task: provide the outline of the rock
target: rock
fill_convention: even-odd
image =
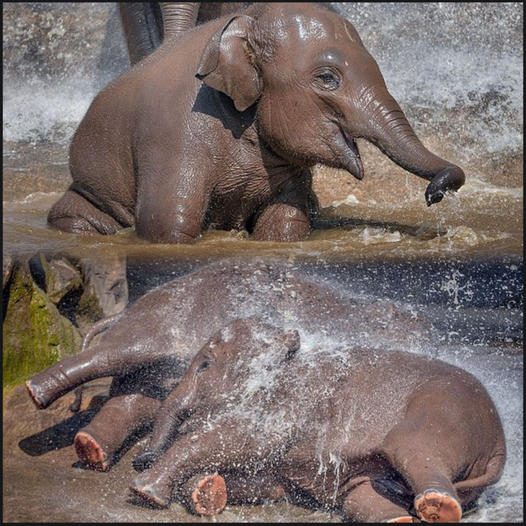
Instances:
[[[11,256],[3,256],[3,281],[2,288],[5,289],[6,285],[8,282],[11,275],[13,264],[13,260]]]
[[[128,300],[128,287],[126,273],[126,258],[119,256],[111,258],[106,257],[102,259],[82,258],[79,262],[83,277],[84,285],[84,291],[80,298],[76,313],[76,320],[79,326],[89,325],[103,318],[111,316],[120,312],[126,307]]]
[[[14,261],[9,290],[3,292],[9,296],[4,300],[6,307],[3,328],[3,383],[4,387],[18,383],[47,367],[69,354],[73,354],[80,349],[81,339],[79,332],[70,321],[61,315],[56,307],[40,287],[36,285],[30,273],[28,259]]]
[[[73,290],[80,289],[83,285],[80,271],[65,257],[60,257],[52,258],[49,262],[44,254],[40,254],[40,262],[45,274],[45,288],[47,296],[53,303],[57,304],[65,295]]]

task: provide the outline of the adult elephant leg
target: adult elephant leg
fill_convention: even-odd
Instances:
[[[76,233],[96,233],[108,235],[114,234],[124,227],[112,217],[99,209],[75,191],[69,190],[53,205],[48,214],[47,220],[50,225],[62,231]]]
[[[352,520],[358,522],[402,522],[408,523],[420,521],[409,514],[408,510],[393,502],[386,497],[377,492],[373,487],[370,479],[366,479],[351,490],[345,498],[343,506],[343,510],[346,516]]]
[[[162,12],[163,26],[163,42],[169,40],[175,39],[196,25],[200,3],[182,2],[161,2],[160,7]]]
[[[155,414],[161,403],[159,400],[140,394],[128,394],[110,398],[88,425],[78,431],[74,440],[74,444],[78,457],[83,463],[101,471],[105,471],[109,468],[112,458],[128,437],[144,425],[152,422]]]
[[[132,66],[154,51],[159,46],[162,41],[162,15],[158,2],[123,2],[119,4],[120,14],[126,40],[130,62]]]

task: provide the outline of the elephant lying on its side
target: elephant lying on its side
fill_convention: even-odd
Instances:
[[[48,223],[64,231],[112,234],[122,228],[134,226],[138,235],[155,242],[193,243],[204,228],[247,229],[257,240],[296,241],[306,239],[311,229],[311,219],[318,206],[312,187],[311,168],[318,163],[346,170],[361,180],[364,171],[355,139],[364,138],[372,142],[403,168],[429,181],[425,196],[428,205],[440,201],[447,190],[457,190],[465,181],[462,169],[432,154],[419,141],[396,101],[390,96],[377,64],[364,47],[354,27],[346,19],[319,5],[304,3],[258,3],[240,11],[211,21],[166,42],[103,90],[93,102],[73,137],[70,150],[71,187],[49,212]]]
[[[152,467],[137,477],[129,489],[157,506],[168,506],[174,491],[197,513],[208,515],[219,513],[228,502],[257,502],[302,494],[323,507],[342,510],[347,517],[360,521],[412,522],[414,514],[427,522],[458,522],[463,508],[473,503],[485,487],[499,481],[505,459],[505,443],[499,415],[483,386],[471,374],[441,361],[404,352],[385,352],[359,348],[334,348],[300,344],[299,334],[251,318],[235,320],[214,335],[196,355],[178,386],[170,393],[156,413],[154,428],[147,450],[135,458],[136,468]],[[92,430],[91,424],[76,436],[77,451],[87,459],[100,460],[106,443],[114,438],[117,425]],[[33,396],[41,394],[42,379],[61,381],[92,367],[89,357],[79,355],[75,368],[62,367],[62,378],[49,370],[27,383]],[[112,424],[129,414],[123,400],[115,398]],[[155,410],[160,404],[144,406],[144,413]]]
[[[197,354],[180,384],[170,394],[157,415],[150,447],[165,452],[149,470],[138,476],[131,486],[133,492],[160,506],[168,506],[173,490],[193,477],[192,503],[198,513],[219,513],[231,493],[235,501],[245,497],[265,498],[303,491],[325,507],[341,508],[346,516],[355,520],[409,522],[413,513],[427,522],[455,522],[461,519],[462,507],[471,504],[487,486],[498,482],[505,462],[505,441],[498,413],[484,387],[471,374],[441,361],[404,352],[387,353],[358,348],[337,349],[302,346],[297,332],[286,332],[254,319],[238,319],[217,333]]]
[[[257,313],[278,325],[290,323],[345,341],[367,340],[383,348],[389,345],[399,349],[428,341],[434,336],[433,329],[427,321],[390,302],[358,300],[321,276],[312,276],[290,264],[270,264],[260,261],[249,263],[238,260],[224,260],[204,267],[152,290],[106,324],[106,330],[79,354],[66,358],[30,379],[27,384],[38,408],[47,407],[60,396],[89,380],[106,376],[114,376],[109,400],[86,428],[82,429],[74,443],[82,461],[103,470],[109,468],[115,454],[130,434],[145,424],[150,423],[165,397],[180,381],[188,364],[213,333],[237,318]],[[87,451],[83,432],[95,438],[91,451]]]

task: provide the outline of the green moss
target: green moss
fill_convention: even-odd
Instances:
[[[41,289],[33,281],[26,264],[18,264],[14,270],[9,295],[3,329],[3,384],[4,388],[21,382],[69,354],[73,354],[79,350],[81,343],[81,338],[78,331],[69,320],[63,317]]]
[[[80,297],[76,315],[80,322],[91,324],[103,318],[104,317],[104,313],[99,301],[94,291],[91,291],[92,287],[88,286],[84,291],[81,297]]]

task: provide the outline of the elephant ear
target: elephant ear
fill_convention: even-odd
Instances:
[[[243,15],[231,18],[209,41],[203,53],[196,77],[201,80],[207,85],[228,95],[233,101],[234,105],[238,111],[243,111],[255,103],[261,94],[261,82],[255,62],[255,54],[248,41],[248,34],[256,21],[251,17]]]

